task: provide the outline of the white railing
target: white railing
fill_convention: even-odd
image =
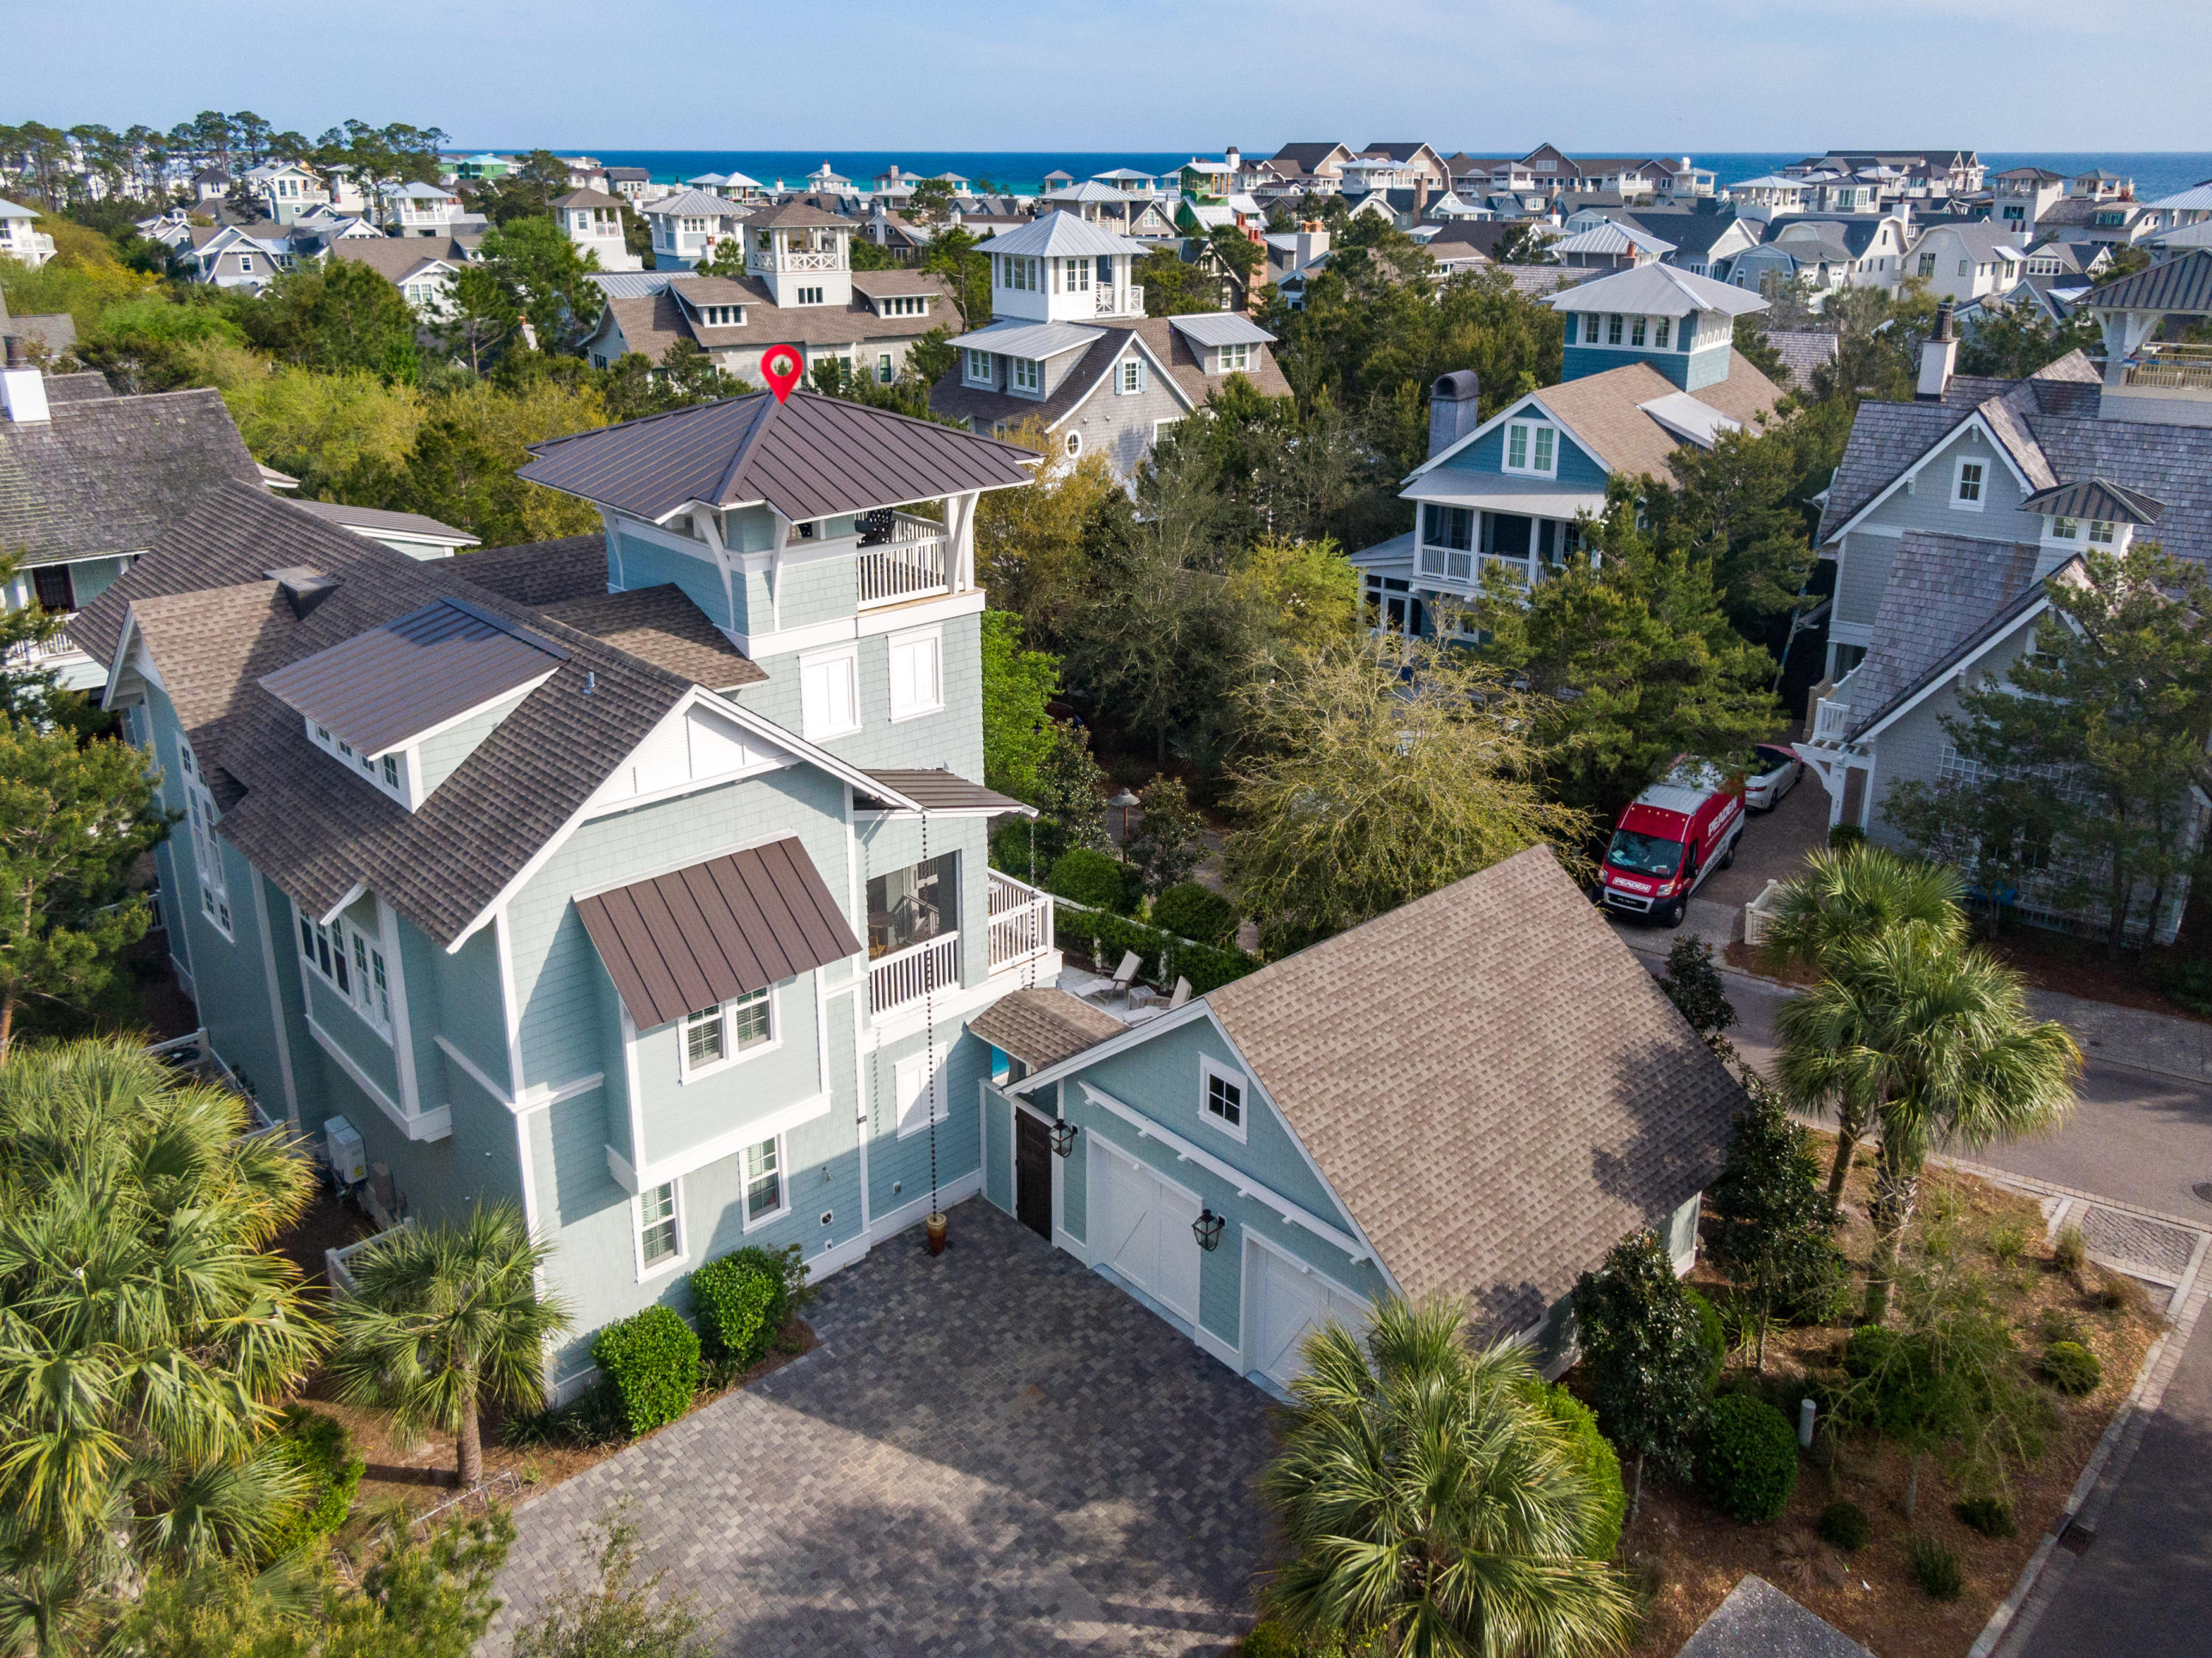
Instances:
[[[1821,700],[1816,707],[1812,739],[1814,743],[1830,747],[1839,742],[1850,726],[1850,705],[1831,696]]]
[[[780,252],[754,250],[747,255],[748,270],[767,273],[830,272],[843,269],[835,250],[789,250]]]
[[[83,653],[82,648],[76,643],[65,626],[46,639],[24,641],[7,649],[5,660],[9,666],[27,666]],[[76,612],[68,613],[72,621]]]
[[[326,1279],[332,1295],[351,1295],[357,1291],[357,1283],[346,1265],[349,1260],[376,1243],[386,1234],[380,1232],[343,1247],[325,1249],[325,1255]],[[400,1219],[393,1229],[401,1229],[412,1226],[412,1216]]]
[[[1054,905],[1051,896],[995,870],[988,871],[988,947],[989,966],[994,971],[1052,949]]]
[[[870,964],[869,982],[872,1013],[879,1016],[921,1000],[930,991],[957,987],[959,981],[958,932],[946,933],[875,960]]]
[[[1144,287],[1139,284],[1127,287],[1118,291],[1109,286],[1102,286],[1095,290],[1095,314],[1101,316],[1141,315],[1144,309]]]
[[[947,591],[951,587],[951,548],[940,526],[931,526],[935,534],[901,534],[908,521],[900,521],[894,525],[894,539],[890,543],[860,548],[858,557],[858,604],[862,607],[895,602]]]

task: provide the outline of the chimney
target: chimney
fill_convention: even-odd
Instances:
[[[1474,370],[1459,370],[1440,376],[1432,385],[1430,418],[1429,457],[1433,458],[1476,429],[1479,423],[1478,405],[1479,380]]]
[[[1948,297],[1938,302],[1933,333],[1923,344],[1916,398],[1919,401],[1940,401],[1956,366],[1957,344],[1953,332],[1954,301]]]
[[[273,581],[290,607],[296,620],[303,620],[339,587],[338,579],[306,566],[289,566],[264,570],[264,578]]]
[[[1295,268],[1302,269],[1317,258],[1328,253],[1330,247],[1330,234],[1320,219],[1301,221],[1294,242]]]
[[[1231,187],[1234,188],[1236,176],[1242,174],[1241,155],[1238,147],[1231,145],[1225,149],[1224,159],[1232,176]]]
[[[50,409],[42,372],[30,363],[21,337],[10,335],[5,340],[5,371],[0,371],[0,414],[15,424],[44,424],[50,420]]]
[[[1429,196],[1429,182],[1427,175],[1424,173],[1417,180],[1414,188],[1414,209],[1417,220],[1425,211]]]

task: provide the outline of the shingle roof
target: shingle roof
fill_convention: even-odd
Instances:
[[[846,305],[778,308],[765,284],[756,278],[690,277],[676,283],[602,284],[609,295],[605,308],[630,350],[641,351],[657,362],[670,345],[687,338],[709,349],[798,343],[817,346],[918,337],[936,325],[928,315],[900,317],[882,315],[864,296],[933,293],[950,302],[946,279],[916,271],[856,273],[854,298]],[[696,305],[735,304],[745,307],[745,322],[735,325],[706,325],[684,308],[684,300]],[[617,273],[650,277],[656,273]]]
[[[2094,308],[2152,310],[2191,314],[2212,313],[2212,250],[2197,248],[2173,259],[2093,289],[2076,305]]]
[[[577,900],[578,912],[634,1022],[641,1030],[663,1025],[858,953],[861,947],[799,840],[788,838]]]
[[[1022,1061],[1032,1071],[1054,1064],[1121,1033],[1127,1027],[1111,1014],[1058,989],[1024,989],[1006,995],[971,1021],[969,1028],[978,1038]]]
[[[1064,419],[1097,391],[1113,365],[1128,348],[1129,335],[1139,337],[1158,363],[1164,363],[1180,391],[1194,407],[1201,406],[1225,379],[1208,373],[1188,339],[1171,325],[1183,319],[1147,318],[1138,321],[1100,326],[1100,337],[1042,402],[966,386],[958,368],[948,372],[931,391],[931,408],[938,414],[974,421],[980,430],[1000,420],[1015,424],[1036,417],[1050,428]],[[1289,396],[1291,387],[1270,350],[1263,346],[1245,375],[1263,396]]]
[[[1834,332],[1803,330],[1769,330],[1766,338],[1782,360],[1790,383],[1798,389],[1810,389],[1814,369],[1837,360],[1840,337]]]
[[[458,267],[469,262],[465,250],[451,236],[369,239],[345,238],[332,242],[330,255],[368,265],[396,285],[429,263],[441,262]]]
[[[143,551],[157,539],[185,505],[228,481],[260,488],[260,474],[216,391],[196,389],[123,398],[106,397],[54,402],[47,422],[0,421],[0,548],[21,552],[33,564]]]
[[[1866,655],[1850,678],[1851,739],[1947,669],[1958,655],[2041,593],[2034,576],[2040,552],[2036,544],[2001,542],[1913,529],[1900,537]]]
[[[781,404],[766,393],[687,408],[530,447],[534,459],[517,473],[523,479],[656,521],[693,500],[723,507],[763,500],[790,520],[805,521],[969,491],[1003,488],[1029,482],[1030,452],[984,437],[801,390]]]
[[[720,692],[768,680],[768,674],[744,655],[682,589],[672,583],[610,594],[603,593],[544,604],[544,613],[698,685]],[[603,539],[590,537],[599,546],[602,576],[605,568]]]
[[[854,222],[799,200],[793,199],[775,206],[754,211],[743,221],[750,229],[806,228],[842,225],[850,227]]]
[[[258,680],[263,689],[371,758],[397,748],[472,710],[500,699],[551,674],[568,655],[560,646],[501,616],[448,595],[290,663]]]
[[[1627,1233],[1659,1222],[1718,1174],[1741,1089],[1542,845],[1212,991],[1205,1000],[1402,1289],[1415,1298],[1433,1290],[1472,1298],[1484,1320],[1508,1331],[1528,1328]],[[1407,1039],[1408,1032],[1452,1032],[1446,1040]]]
[[[1613,472],[1628,476],[1648,475],[1662,480],[1669,478],[1671,456],[1681,443],[1679,418],[1672,428],[1642,406],[1682,396],[1676,386],[1646,363],[1637,362],[1542,389],[1538,395],[1543,405]],[[1779,401],[1782,393],[1733,347],[1729,376],[1687,396],[1741,426],[1750,427]]]
[[[46,375],[46,387],[50,405],[108,399],[117,395],[103,374],[92,369],[70,373]]]
[[[596,533],[464,553],[459,573],[470,582],[526,606],[540,607],[606,592],[609,574],[605,533]]]
[[[569,210],[599,208],[619,208],[626,204],[622,198],[587,187],[579,189],[553,199],[550,204],[556,209]]]
[[[1867,400],[1859,403],[1844,456],[1832,481],[1816,539],[1823,545],[1921,455],[1967,418],[1972,410],[1936,402],[1890,403]]]

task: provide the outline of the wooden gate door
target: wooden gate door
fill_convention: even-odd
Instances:
[[[1016,1210],[1018,1220],[1049,1240],[1052,1235],[1052,1154],[1049,1131],[1044,1121],[1018,1108],[1014,1112],[1016,1129]]]

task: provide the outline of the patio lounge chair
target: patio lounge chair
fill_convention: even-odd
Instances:
[[[1091,987],[1085,993],[1103,998],[1109,996],[1116,996],[1126,998],[1141,966],[1141,958],[1134,951],[1125,951],[1124,956],[1109,982],[1103,985]]]

